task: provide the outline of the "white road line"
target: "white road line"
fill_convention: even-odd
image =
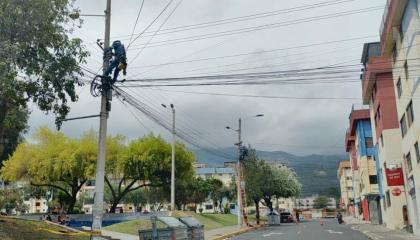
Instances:
[[[336,232],[332,230],[327,230],[327,232],[329,232],[331,234],[343,234],[343,232]]]
[[[301,231],[298,231],[297,233],[298,235],[301,234]]]
[[[264,234],[263,237],[268,237],[272,235],[280,235],[284,234],[280,232],[278,233],[273,233],[275,232],[272,233]]]

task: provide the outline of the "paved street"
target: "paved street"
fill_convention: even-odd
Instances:
[[[327,239],[336,240],[365,240],[370,239],[361,233],[352,229],[350,225],[339,225],[335,219],[324,220],[324,225],[321,226],[319,222],[315,221],[305,222],[298,225],[294,224],[284,224],[280,226],[276,227],[268,227],[268,228],[251,232],[250,232],[231,239],[238,240],[253,240],[257,239],[272,240],[329,240]]]

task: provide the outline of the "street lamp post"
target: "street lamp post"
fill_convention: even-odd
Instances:
[[[242,227],[243,224],[242,219],[241,207],[243,206],[241,195],[242,184],[241,175],[241,164],[240,162],[241,156],[242,138],[241,140],[242,135],[242,118],[238,118],[238,129],[236,130],[228,126],[225,128],[227,129],[235,131],[238,133],[238,141],[235,145],[239,146],[238,147],[238,154],[236,170],[237,179],[236,184],[237,182],[237,193],[238,213],[238,218],[237,223],[238,221],[238,226]],[[248,117],[243,119],[244,120],[257,117],[261,117],[265,115],[259,114],[254,116]]]
[[[175,139],[176,141],[175,136],[176,135],[175,128],[175,109],[173,104],[170,104],[170,105],[172,112],[172,151],[171,170],[171,212],[175,210]],[[168,107],[164,104],[160,104],[165,108],[167,108]]]

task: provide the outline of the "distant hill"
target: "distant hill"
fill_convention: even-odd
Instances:
[[[296,172],[299,179],[303,186],[303,196],[308,196],[320,193],[331,187],[338,187],[338,181],[336,176],[338,164],[340,160],[346,159],[346,155],[318,155],[298,156],[282,151],[261,151],[257,150],[258,157],[268,162],[272,162],[285,163]],[[222,166],[224,162],[229,161],[221,157],[215,156],[203,150],[195,150],[198,162],[202,163],[206,163],[213,167]],[[233,156],[236,156],[237,152],[236,148],[228,148],[221,150],[226,154]]]

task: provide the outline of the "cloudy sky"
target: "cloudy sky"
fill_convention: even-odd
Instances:
[[[127,79],[192,76],[215,74],[269,71],[319,67],[337,64],[359,64],[364,42],[378,41],[379,28],[382,16],[382,9],[347,15],[342,12],[384,5],[386,0],[351,0],[331,1],[329,6],[315,7],[314,4],[327,2],[327,0],[297,0],[293,1],[279,0],[174,0],[152,26],[129,47],[127,56],[130,63]],[[233,131],[226,130],[225,126],[237,127],[238,118],[261,114],[265,117],[247,119],[243,124],[243,140],[261,150],[281,150],[300,155],[316,153],[325,154],[343,153],[344,135],[348,122],[348,115],[353,103],[361,103],[359,99],[341,99],[319,100],[253,98],[197,94],[191,92],[270,96],[356,98],[361,96],[361,82],[342,82],[334,83],[275,85],[169,87],[128,89],[131,93],[156,110],[168,121],[171,116],[169,110],[161,107],[161,103],[173,103],[176,109],[177,126],[195,136],[199,145],[205,147],[220,148],[232,146],[237,137]],[[114,99],[108,125],[109,134],[121,133],[132,139],[152,131],[168,138],[169,132],[146,117]],[[127,47],[142,0],[114,0],[112,4],[111,40],[121,39]],[[91,54],[86,67],[96,73],[101,67],[101,50],[93,43],[104,35],[104,19],[100,17],[84,17],[83,26],[74,32],[74,36],[83,39]],[[90,95],[89,86],[77,89],[81,100],[72,105],[70,117],[97,114],[100,106],[99,99]],[[133,38],[143,31],[164,8],[170,0],[145,0]],[[77,138],[84,130],[98,129],[99,119],[87,119],[64,123],[62,131]],[[32,106],[29,137],[37,127],[44,125],[54,127],[54,116],[42,113]],[[101,14],[105,8],[105,0],[78,0],[75,5],[80,9],[82,14]],[[295,23],[268,29],[214,37],[210,34],[284,22]],[[166,29],[215,21],[212,26],[202,25],[186,31],[170,31]],[[337,40],[347,40],[329,44],[323,44],[307,47],[295,47]],[[320,20],[314,20],[310,18],[332,14],[336,16]],[[175,43],[190,36],[199,36],[193,41]],[[150,31],[158,30],[161,25],[161,31],[151,39]],[[176,61],[185,63],[155,66]],[[295,12],[290,9],[309,5]],[[240,56],[220,58],[218,57],[239,54]],[[355,72],[354,80],[359,79],[359,73]],[[190,61],[204,58],[214,58],[208,60]],[[310,19],[302,24],[300,19]],[[173,14],[165,21],[175,7]],[[270,51],[285,48],[289,50]],[[138,121],[130,110],[136,114]],[[251,15],[246,18],[237,18]]]

